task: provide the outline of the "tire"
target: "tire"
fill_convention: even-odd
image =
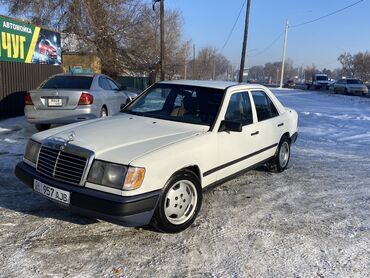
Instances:
[[[186,171],[180,171],[174,174],[167,183],[160,198],[152,220],[152,226],[161,232],[172,233],[177,233],[185,230],[193,223],[201,207],[202,199],[202,191],[199,179],[193,172],[184,170]]]
[[[284,171],[287,167],[289,163],[290,157],[290,139],[286,136],[284,135],[281,139],[276,153],[274,158],[267,164],[267,167],[272,171],[278,172],[279,173]]]
[[[36,124],[35,126],[38,131],[44,131],[50,129],[51,125],[52,124]]]
[[[102,118],[108,116],[108,113],[106,108],[104,107],[102,107],[101,110],[100,114],[100,118]]]

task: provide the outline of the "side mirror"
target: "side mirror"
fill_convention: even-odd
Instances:
[[[235,122],[231,121],[223,120],[220,125],[219,132],[224,132],[222,131],[231,132],[242,132],[242,123],[240,122]]]
[[[120,90],[123,91],[127,90],[127,86],[122,85],[121,87],[120,85]]]

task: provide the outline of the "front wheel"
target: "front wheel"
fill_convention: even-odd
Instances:
[[[152,223],[154,227],[163,232],[174,233],[180,232],[188,228],[194,221],[200,209],[202,201],[202,192],[199,179],[192,171],[180,171],[172,176],[168,182],[163,192],[156,209]]]

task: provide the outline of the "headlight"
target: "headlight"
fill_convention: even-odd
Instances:
[[[27,143],[24,156],[25,159],[35,164],[36,164],[40,148],[41,148],[41,144],[35,141],[31,140],[30,139]]]
[[[98,160],[94,160],[93,164],[89,172],[87,180],[88,182],[122,190],[131,190],[136,189],[140,187],[144,177],[145,168],[129,167],[122,165],[110,163]]]

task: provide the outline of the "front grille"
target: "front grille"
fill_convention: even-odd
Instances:
[[[80,184],[83,176],[88,159],[86,158],[57,149],[51,148],[46,146],[42,146],[39,155],[37,163],[37,171],[50,177],[63,181],[70,183],[76,184]]]

